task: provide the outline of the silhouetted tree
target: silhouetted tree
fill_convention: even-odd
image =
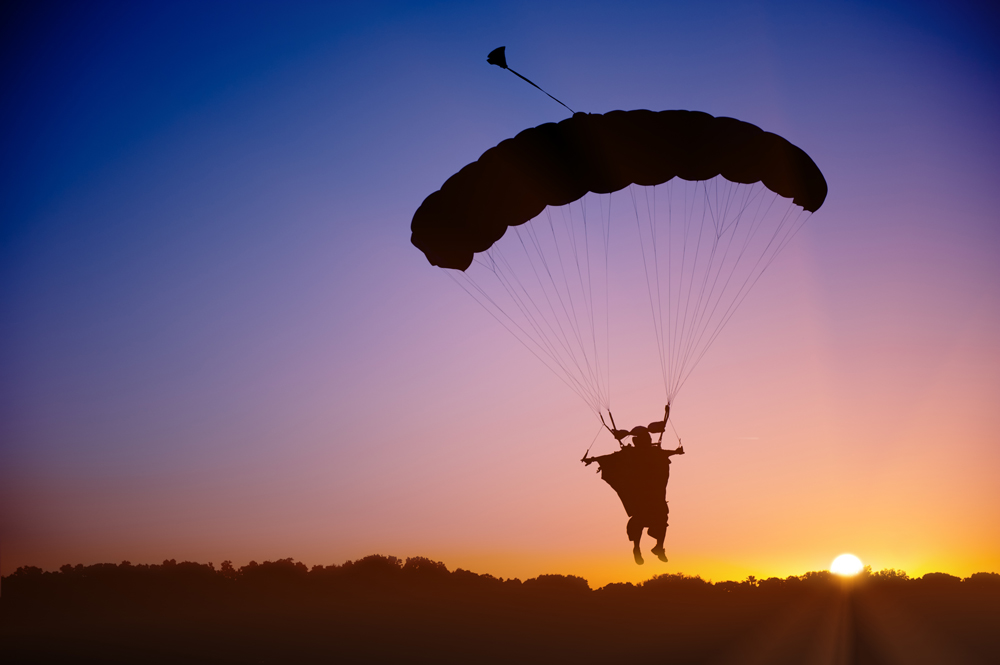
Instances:
[[[828,617],[848,598],[858,662],[882,662],[878,646],[887,644],[910,660],[921,661],[915,634],[951,648],[951,662],[991,662],[978,656],[1000,650],[1000,574],[981,572],[964,579],[936,572],[914,580],[898,570],[870,571],[849,581],[824,571],[789,577],[715,582],[677,573],[656,576],[640,584],[610,584],[594,591],[582,577],[552,574],[521,581],[449,568],[433,559],[374,555],[339,565],[308,567],[290,558],[235,567],[227,559],[219,567],[170,559],[157,564],[64,565],[55,573],[26,565],[3,579],[0,600],[0,662],[282,662],[319,661],[358,662],[416,660],[439,662],[615,662],[641,656],[660,658],[665,643],[676,662],[741,661],[741,649],[753,649],[756,636],[794,615],[800,634],[787,636],[774,660],[803,663],[806,646],[828,630]],[[909,624],[885,623],[885,607],[904,608]],[[889,633],[874,635],[872,625]]]

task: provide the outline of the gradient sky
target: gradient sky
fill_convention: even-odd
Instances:
[[[31,3],[5,10],[0,23],[0,572],[73,563],[294,559],[330,565],[374,553],[426,557],[493,575],[578,574],[599,585],[677,571],[718,580],[823,570],[845,550],[871,565],[910,573],[1000,571],[1000,223],[1000,14],[968,2],[432,3]],[[786,137],[814,157],[831,186],[828,200],[760,281],[675,401],[673,419],[689,454],[675,460],[670,487],[669,563],[632,564],[622,507],[611,489],[577,461],[596,431],[589,409],[409,242],[409,219],[424,197],[489,147],[527,127],[566,117],[564,109],[484,58],[506,44],[509,64],[579,111],[686,108],[739,118]],[[654,357],[647,386],[641,372],[612,387],[616,418],[630,425],[656,419],[663,401]],[[607,436],[593,452],[613,449]]]

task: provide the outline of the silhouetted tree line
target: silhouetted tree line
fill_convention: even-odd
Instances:
[[[618,662],[627,657],[655,657],[660,662],[696,663],[743,662],[750,653],[763,662],[824,662],[822,655],[839,649],[845,663],[987,662],[1000,651],[1000,574],[981,572],[964,579],[938,572],[914,580],[899,570],[866,571],[848,581],[824,571],[789,577],[716,582],[681,574],[658,575],[640,584],[611,584],[592,591],[585,578],[547,574],[521,582],[448,567],[431,559],[374,555],[339,565],[308,567],[291,559],[235,566],[166,561],[158,565],[108,564],[64,566],[56,573],[26,566],[3,578],[0,590],[0,662],[368,662],[391,661],[424,662]]]

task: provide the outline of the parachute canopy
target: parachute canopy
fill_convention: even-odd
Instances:
[[[574,391],[598,414],[610,408],[611,360],[628,356],[645,367],[652,352],[659,354],[665,397],[668,405],[768,265],[827,196],[827,183],[811,157],[785,139],[739,120],[697,112],[633,110],[594,114],[577,113],[562,122],[543,124],[504,141],[462,169],[424,200],[413,216],[411,241],[433,265],[441,267]],[[634,332],[652,313],[652,335],[636,339]],[[656,351],[641,348],[655,337]]]
[[[526,130],[492,148],[447,180],[440,190],[427,197],[413,216],[411,241],[436,266],[466,271],[475,253],[487,251],[511,226],[519,226],[537,216],[548,206],[559,206],[574,202],[588,193],[611,193],[632,185],[655,186],[677,177],[688,181],[705,181],[720,175],[731,183],[759,183],[812,213],[819,208],[827,196],[827,185],[822,173],[805,152],[775,134],[735,119],[698,112],[633,110],[594,114],[577,113],[560,123],[548,123]]]

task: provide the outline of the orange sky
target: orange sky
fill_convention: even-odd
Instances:
[[[559,8],[531,4],[494,8],[275,8],[241,16],[138,6],[113,20],[84,8],[62,17],[27,14],[4,67],[3,135],[0,266],[0,570],[71,563],[295,559],[313,566],[373,555],[424,556],[498,577],[579,574],[596,586],[676,571],[717,580],[792,575],[828,567],[835,555],[851,551],[872,567],[963,575],[1000,569],[1000,408],[1000,271],[997,49],[987,19],[962,8],[819,5],[790,14],[777,4],[720,3],[719,7]],[[740,118],[786,137],[814,157],[830,185],[830,197],[758,283],[673,403],[672,419],[688,451],[672,465],[667,563],[633,564],[621,503],[581,457],[600,426],[586,406],[409,243],[409,221],[422,199],[484,150],[523,129],[564,117],[562,107],[484,60],[501,43],[511,64],[584,111],[687,108]],[[663,390],[650,336],[613,342],[612,403],[619,425],[645,424],[661,416]],[[615,443],[604,433],[592,452],[611,452]]]

